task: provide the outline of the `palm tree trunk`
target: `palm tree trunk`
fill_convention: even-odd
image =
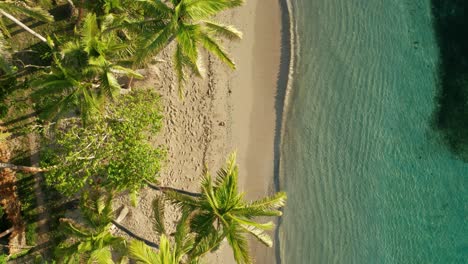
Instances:
[[[4,11],[5,10],[0,9],[0,14],[1,14],[8,18],[21,27],[25,30],[27,31],[44,42],[47,43],[47,42],[46,38],[45,38],[24,24],[13,16]]]
[[[1,238],[13,232],[14,231],[14,227],[12,227],[8,229],[7,230],[1,233],[0,234],[0,238]]]
[[[72,0],[66,0],[72,9],[76,8],[75,7],[75,5],[74,5]]]
[[[76,24],[80,24],[83,17],[84,11],[84,0],[81,0],[78,8],[78,16]]]
[[[200,193],[196,193],[183,190],[170,187],[163,187],[154,185],[153,183],[147,180],[145,180],[146,184],[152,189],[163,192],[168,190],[173,191],[190,196],[195,197],[200,197],[203,195]]]
[[[66,0],[69,6],[70,13],[70,17],[74,17],[76,10],[76,8],[72,0]]]
[[[20,171],[32,173],[35,173],[47,171],[47,169],[43,168],[33,167],[17,165],[12,164],[8,163],[0,163],[0,169],[3,169],[8,168],[16,171]]]

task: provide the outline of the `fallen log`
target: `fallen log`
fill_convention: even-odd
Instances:
[[[0,163],[0,169],[4,169],[7,168],[16,171],[20,171],[32,173],[35,173],[47,171],[48,169],[45,168],[33,167],[18,165],[16,165],[8,163]]]

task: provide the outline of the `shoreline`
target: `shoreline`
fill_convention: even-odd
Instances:
[[[239,47],[242,51],[234,49],[232,55],[239,63],[239,70],[231,77],[230,85],[233,91],[242,87],[238,93],[243,96],[232,98],[233,109],[232,118],[233,123],[231,144],[239,149],[240,181],[240,190],[245,191],[248,199],[256,199],[277,192],[280,188],[280,165],[282,134],[292,78],[294,62],[293,50],[294,44],[294,25],[292,20],[290,4],[288,0],[277,0],[266,7],[258,0],[251,0],[233,16],[232,24],[246,27],[241,29],[246,35]],[[278,218],[277,226],[270,234],[274,241],[274,248],[268,248],[256,241],[249,244],[255,263],[281,263],[280,251],[279,228],[282,219]],[[248,62],[251,69],[242,64]],[[247,55],[250,47],[251,57]],[[251,81],[245,81],[249,76]],[[249,131],[248,135],[245,130]]]
[[[295,24],[294,17],[293,8],[291,0],[279,0],[281,7],[281,19],[282,25],[281,34],[282,38],[281,43],[282,46],[280,68],[280,77],[278,81],[278,92],[282,92],[281,97],[278,96],[276,103],[277,119],[275,141],[275,154],[274,175],[275,191],[281,190],[281,175],[285,175],[282,171],[282,162],[283,137],[286,126],[286,117],[289,113],[290,103],[292,92],[295,72],[294,71],[297,54],[297,28]],[[282,264],[281,251],[280,229],[282,222],[282,217],[278,217],[277,223],[274,234],[275,244],[275,258],[276,264]]]

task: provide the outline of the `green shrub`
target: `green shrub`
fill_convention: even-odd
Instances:
[[[159,95],[148,91],[138,91],[123,96],[115,103],[108,106],[105,110],[102,117],[97,117],[95,122],[83,126],[80,120],[68,120],[66,127],[59,130],[55,138],[53,157],[48,153],[47,159],[53,167],[46,175],[47,183],[66,195],[70,195],[80,192],[85,186],[97,186],[112,190],[120,191],[127,190],[134,192],[138,191],[148,181],[154,181],[160,169],[160,164],[165,156],[165,151],[160,148],[154,148],[149,139],[159,131],[162,124],[160,110]]]
[[[6,264],[7,262],[7,255],[3,254],[1,254],[0,257],[0,264]]]
[[[36,230],[37,228],[37,224],[35,223],[28,223],[26,227],[26,234],[25,232],[26,240],[26,244],[29,246],[35,246],[37,242],[37,234]]]

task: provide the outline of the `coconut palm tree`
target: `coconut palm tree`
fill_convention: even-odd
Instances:
[[[268,247],[272,247],[272,240],[264,231],[274,228],[273,222],[261,223],[254,222],[253,218],[261,216],[279,216],[283,213],[278,209],[285,205],[286,195],[284,192],[280,192],[270,197],[250,202],[244,201],[244,194],[239,192],[237,184],[238,176],[238,167],[235,163],[235,154],[233,154],[228,161],[226,167],[219,170],[214,183],[211,176],[207,171],[201,184],[201,190],[202,196],[198,197],[194,197],[186,195],[170,190],[164,192],[166,196],[176,204],[180,206],[184,212],[191,212],[192,215],[190,220],[191,230],[196,233],[195,240],[195,245],[189,254],[193,257],[197,257],[205,253],[207,250],[216,248],[222,239],[226,238],[232,248],[235,258],[238,263],[251,263],[247,240],[247,233],[251,235]]]
[[[112,202],[112,195],[104,195],[97,193],[90,195],[87,193],[83,196],[81,210],[85,225],[80,224],[69,218],[64,218],[60,219],[64,231],[67,236],[67,240],[59,245],[55,251],[55,255],[64,263],[82,263],[83,260],[88,260],[88,263],[100,263],[105,264],[112,263],[112,251],[115,250],[125,252],[126,241],[123,238],[112,235],[110,231],[112,226],[113,215]]]
[[[157,253],[141,241],[131,241],[128,249],[130,258],[134,260],[138,263],[153,264],[159,263],[162,264],[172,264],[187,263],[194,264],[199,262],[197,258],[192,259],[188,254],[193,248],[195,240],[194,239],[194,234],[191,233],[189,225],[190,217],[189,213],[183,213],[177,225],[174,233],[168,235],[164,220],[165,209],[164,202],[158,195],[153,202],[154,228],[153,226],[154,231],[160,235],[160,240],[159,249]]]
[[[140,74],[128,68],[119,65],[121,61],[119,55],[125,52],[126,45],[118,41],[115,36],[103,34],[101,29],[107,25],[103,23],[100,28],[95,14],[88,14],[85,19],[80,33],[80,39],[71,41],[64,43],[58,51],[53,52],[54,65],[51,72],[43,78],[32,83],[33,86],[39,88],[38,94],[47,95],[56,95],[59,100],[53,104],[47,109],[48,117],[52,117],[69,109],[78,106],[84,121],[90,119],[92,115],[100,110],[106,101],[115,99],[121,89],[121,85],[118,81],[118,76],[124,75],[139,78],[144,78]]]
[[[24,24],[19,20],[11,14],[23,14],[41,21],[49,22],[53,22],[53,18],[49,13],[43,9],[39,7],[32,7],[26,3],[28,1],[21,1],[5,0],[0,2],[0,28],[6,36],[10,36],[9,32],[7,28],[3,19],[3,16],[5,16],[16,24],[44,42],[47,42],[46,38],[45,38]]]
[[[139,26],[143,31],[140,35],[142,41],[136,57],[137,63],[140,64],[159,52],[174,40],[176,44],[173,60],[174,67],[179,81],[179,90],[180,96],[183,82],[186,78],[185,70],[188,69],[199,76],[203,76],[203,68],[200,56],[200,47],[215,55],[223,62],[233,69],[235,68],[235,64],[220,44],[220,38],[235,39],[240,39],[243,34],[231,26],[221,24],[210,19],[222,11],[242,5],[245,0],[172,0],[168,1],[154,0],[142,0],[140,2],[144,11],[144,16],[143,20],[128,23],[129,26]]]

